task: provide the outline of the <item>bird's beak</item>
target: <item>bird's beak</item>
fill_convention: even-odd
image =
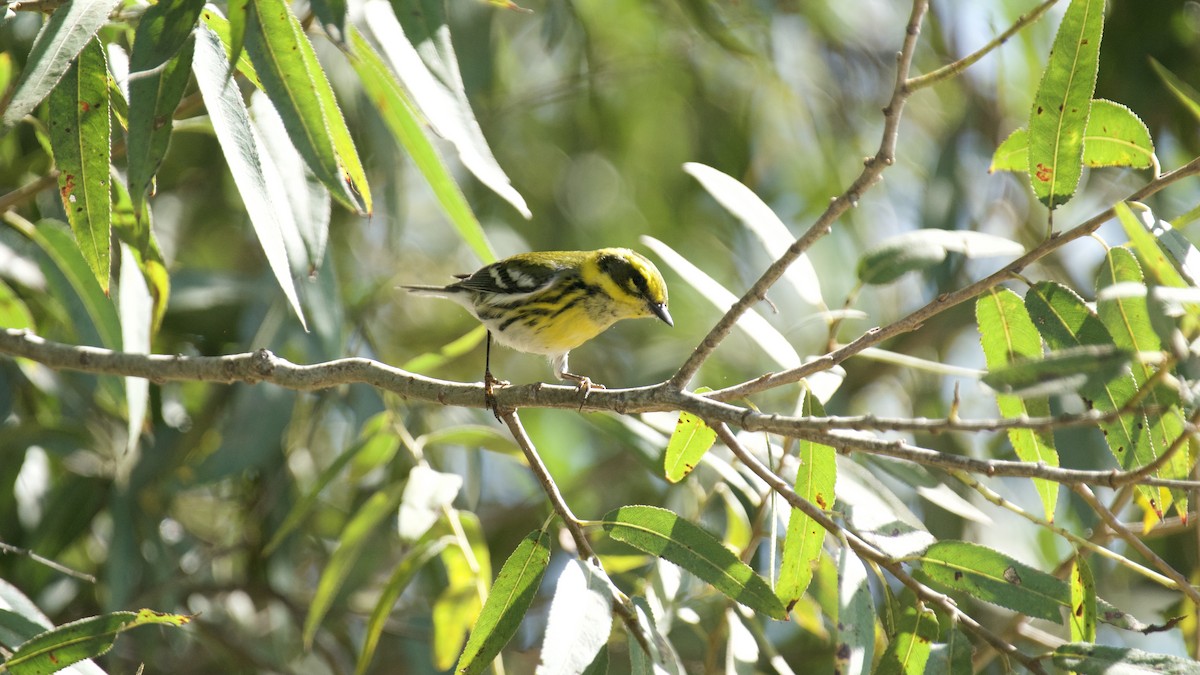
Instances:
[[[651,303],[650,308],[655,315],[668,325],[673,327],[673,320],[665,304],[657,304]]]

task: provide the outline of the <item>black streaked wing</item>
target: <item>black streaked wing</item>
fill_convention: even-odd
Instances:
[[[515,263],[511,261],[502,261],[484,267],[461,281],[452,285],[448,288],[495,296],[487,303],[492,304],[502,304],[524,298],[550,287],[568,271],[560,267],[528,262]]]

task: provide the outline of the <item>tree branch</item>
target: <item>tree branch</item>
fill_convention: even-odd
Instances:
[[[920,328],[927,320],[1012,278],[1026,267],[1068,243],[1091,234],[1115,215],[1115,206],[1094,216],[1071,230],[1054,234],[1019,258],[990,276],[955,291],[942,294],[926,305],[887,326],[872,328],[850,343],[798,367],[778,373],[764,375],[738,385],[705,394],[718,400],[731,400],[799,381],[818,372],[830,369],[869,347],[874,347],[891,338]],[[1157,193],[1169,185],[1189,176],[1200,174],[1200,156],[1184,165],[1153,180],[1127,197],[1124,201],[1137,201]]]
[[[742,315],[753,305],[763,300],[767,292],[793,263],[819,239],[830,232],[833,224],[847,210],[856,205],[863,194],[881,180],[882,171],[893,163],[903,107],[911,92],[906,84],[923,18],[928,8],[928,0],[914,0],[902,47],[897,56],[897,69],[896,82],[891,99],[883,110],[884,122],[880,146],[875,155],[865,160],[863,170],[846,191],[834,199],[813,225],[776,260],[714,326],[670,380],[669,386],[678,390],[685,388],[704,362],[727,336]]]
[[[718,421],[747,430],[810,440],[840,448],[843,452],[860,451],[947,469],[991,476],[1042,478],[1067,485],[1098,484],[1114,487],[1130,483],[1185,489],[1200,489],[1200,481],[1179,480],[1140,476],[1136,467],[1133,471],[1076,470],[1017,461],[983,460],[930,450],[901,441],[883,440],[831,431],[825,419],[768,414],[676,390],[665,384],[629,389],[593,389],[582,403],[577,387],[538,383],[500,388],[495,395],[500,410],[532,407],[629,413],[688,411],[704,419]],[[312,365],[298,365],[265,350],[217,357],[201,357],[134,354],[87,346],[74,346],[46,340],[25,330],[7,329],[0,331],[0,352],[31,359],[56,369],[149,379],[153,382],[184,381],[270,383],[290,389],[308,391],[355,383],[374,386],[408,399],[451,406],[486,408],[482,383],[466,384],[424,377],[365,358],[345,358]]]

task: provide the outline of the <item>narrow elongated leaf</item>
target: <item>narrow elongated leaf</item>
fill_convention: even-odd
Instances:
[[[349,26],[349,58],[363,85],[364,89],[391,132],[406,150],[430,185],[442,207],[461,237],[484,263],[495,262],[496,257],[479,222],[443,160],[426,135],[413,106],[387,67],[354,27]]]
[[[109,168],[111,150],[108,75],[103,49],[98,40],[93,40],[80,52],[77,62],[65,75],[50,96],[50,139],[59,173],[58,180],[63,206],[81,251],[104,291],[108,292],[111,261],[110,245],[111,211]]]
[[[602,572],[577,559],[571,559],[566,564],[557,582],[542,646],[540,662],[536,671],[537,675],[580,675],[585,671],[608,641],[612,625],[612,608],[614,600],[611,588],[600,576]]]
[[[932,646],[925,670],[925,675],[958,675],[965,673],[973,672],[972,667],[973,648],[970,642],[962,633],[960,629],[952,627],[944,632],[943,641]]]
[[[147,609],[143,609],[136,612],[117,612],[78,620],[50,630],[35,637],[20,645],[10,658],[4,662],[5,672],[15,675],[39,675],[56,672],[71,664],[106,653],[110,649],[119,634],[136,627],[146,625],[180,627],[192,621],[190,617],[176,614],[166,614]]]
[[[992,371],[1012,365],[1018,360],[1032,361],[1042,357],[1042,342],[1019,296],[1008,289],[1000,289],[978,299],[976,305],[976,316],[987,367]],[[1018,457],[1025,462],[1042,462],[1049,466],[1060,466],[1052,430],[1009,429],[1008,437]],[[1047,396],[1024,397],[1007,394],[997,394],[997,402],[1001,415],[1007,419],[1048,416],[1051,412]],[[1046,519],[1053,522],[1058,496],[1058,484],[1042,479],[1032,479],[1042,502]]]
[[[263,88],[279,112],[293,143],[313,173],[337,200],[355,211],[366,212],[370,207],[370,194],[357,153],[323,70],[317,60],[311,44],[285,0],[254,0],[254,10],[249,17],[252,25],[246,34],[246,49],[262,82]],[[362,201],[347,186],[348,179]]]
[[[1071,0],[1057,33],[1047,66],[1034,98],[1029,125],[1029,172],[1035,196],[1051,209],[1067,201],[1074,193],[1080,179],[1084,135],[1097,75],[1101,39],[1103,26],[1104,0]]]
[[[790,610],[808,588],[821,555],[826,532],[817,522],[800,510],[792,508],[785,538],[776,593]],[[794,490],[806,500],[825,511],[831,511],[835,502],[836,464],[836,450],[830,446],[802,440],[798,444],[799,465]],[[802,406],[803,416],[824,416],[825,412],[819,401],[810,393],[806,393]]]
[[[25,304],[7,284],[0,280],[0,327],[15,329],[27,328],[35,330],[35,324],[31,313]]]
[[[366,626],[362,649],[359,654],[356,666],[356,675],[362,675],[367,672],[379,643],[380,638],[397,601],[412,580],[421,569],[444,550],[446,546],[454,541],[451,537],[427,538],[419,543],[403,557],[393,570],[391,575],[382,590]]]
[[[669,441],[664,456],[665,477],[672,483],[678,482],[691,472],[716,441],[716,432],[701,419],[687,412],[681,412],[675,428]],[[696,393],[703,393],[710,390],[702,387],[696,390]]]
[[[1200,122],[1200,93],[1166,68],[1154,58],[1150,56],[1150,62],[1156,73],[1180,103]]]
[[[229,20],[219,13],[213,5],[207,5],[201,13],[202,23],[219,36],[231,63],[236,64],[236,71],[244,76],[259,89],[263,89],[261,81],[248,55],[244,49],[244,16],[241,37],[237,36],[238,31]],[[252,0],[237,0],[233,4],[235,10],[239,8],[243,10],[249,6]],[[233,71],[230,67],[222,72],[225,77],[231,76]],[[236,50],[234,47],[235,42],[240,46]]]
[[[878,675],[924,675],[932,644],[937,640],[939,631],[937,618],[932,610],[912,603],[904,607],[898,622],[896,634],[890,642],[875,672]]]
[[[376,530],[399,506],[405,483],[395,483],[387,489],[375,493],[365,502],[344,527],[336,547],[319,580],[305,620],[303,637],[306,645],[311,646],[315,633],[345,582],[353,565],[367,546],[373,545],[372,538]]]
[[[839,546],[837,601],[838,613],[835,658],[835,672],[847,675],[871,675],[875,646],[875,627],[876,619],[874,602],[869,585],[866,567],[848,545]]]
[[[1049,282],[1038,282],[1031,287],[1026,296],[1026,308],[1046,343],[1054,350],[1065,350],[1075,347],[1088,346],[1110,349],[1115,347],[1114,340],[1097,315],[1088,308],[1079,296],[1065,286]],[[1145,414],[1129,413],[1112,420],[1099,423],[1110,449],[1122,468],[1127,469],[1154,461],[1155,451],[1150,442]],[[1125,374],[1103,383],[1096,377],[1080,388],[1080,394],[1100,412],[1114,412],[1120,410],[1136,395],[1137,389],[1132,375]],[[1139,493],[1150,503],[1155,513],[1160,515],[1167,505],[1162,504],[1156,490],[1145,486],[1138,486]]]
[[[458,540],[458,545],[449,547],[442,551],[441,558],[448,582],[434,602],[432,609],[432,653],[434,667],[439,670],[447,670],[454,666],[467,638],[468,633],[477,622],[486,594],[486,587],[491,581],[489,555],[478,518],[471,513],[452,511],[451,517],[458,518],[461,530],[466,536],[466,542]]]
[[[962,541],[941,541],[932,546],[919,557],[923,573],[939,588],[968,594],[972,597],[1031,616],[1062,624],[1062,608],[1070,605],[1070,594],[1067,584],[1051,575],[1023,564],[1001,553],[979,545]]]
[[[670,267],[720,311],[727,311],[737,301],[737,297],[702,270],[697,267],[666,244],[645,234],[640,241],[656,253]],[[755,310],[750,309],[739,318],[737,325],[747,336],[761,347],[767,355],[783,368],[792,368],[801,364],[801,358],[785,337]]]
[[[752,609],[777,619],[786,618],[786,611],[778,598],[762,578],[721,544],[713,535],[667,510],[648,506],[627,506],[606,514],[603,527],[613,538],[674,563],[704,580],[732,599]]]
[[[1097,603],[1095,583],[1090,568],[1082,556],[1076,556],[1071,571],[1070,582],[1070,610],[1069,619],[1070,637],[1073,642],[1092,642],[1096,639]]]
[[[659,630],[648,602],[645,597],[635,597],[633,600],[639,625],[644,628],[643,635],[649,645],[651,652],[647,653],[640,643],[631,636],[629,640],[630,647],[629,651],[632,675],[685,675],[677,653],[665,634]]]
[[[1169,655],[1146,652],[1138,649],[1073,642],[1061,645],[1054,651],[1053,662],[1059,668],[1084,675],[1196,675],[1200,672],[1200,664],[1193,660]]]
[[[1091,112],[1084,131],[1082,163],[1089,167],[1123,166],[1138,168],[1148,168],[1154,165],[1154,146],[1148,130],[1143,122],[1133,112],[1123,105],[1102,99],[1091,101]],[[994,153],[989,172],[1006,171],[1025,173],[1029,170],[1028,139],[1028,130],[1020,127],[1004,140]]]
[[[1162,347],[1160,340],[1152,325],[1147,300],[1142,296],[1106,299],[1098,296],[1102,290],[1120,283],[1142,284],[1145,280],[1133,252],[1123,248],[1109,249],[1098,271],[1096,286],[1098,295],[1097,312],[1118,346],[1134,353],[1151,353],[1160,351]],[[1185,420],[1179,408],[1179,398],[1176,390],[1166,386],[1153,386],[1142,399],[1151,410],[1146,415],[1150,446],[1154,455],[1159,457],[1178,438],[1184,433]],[[1190,470],[1187,452],[1178,452],[1155,475],[1170,478],[1186,478]],[[1159,488],[1160,498],[1164,506],[1171,502],[1186,518],[1187,491]],[[1131,367],[1134,382],[1139,389],[1144,388],[1156,372],[1150,364],[1135,360]]]
[[[119,240],[128,246],[135,259],[152,299],[152,315],[151,334],[157,331],[164,317],[170,293],[170,282],[162,252],[153,231],[151,213],[149,209],[144,210],[140,218],[135,214],[131,196],[115,170],[110,175],[113,188],[112,227]]]
[[[1034,397],[1052,393],[1090,391],[1105,384],[1125,372],[1133,357],[1132,353],[1112,345],[1082,345],[1053,352],[1045,357],[1027,361],[1017,361],[1012,364],[992,371],[982,378],[983,382],[997,391],[1009,395]]]
[[[137,258],[126,243],[119,246],[121,258],[120,277],[118,281],[118,306],[121,323],[123,350],[128,353],[147,354],[151,353],[151,340],[153,321],[153,299],[139,268]],[[127,407],[127,428],[128,434],[125,454],[118,463],[118,480],[126,481],[138,458],[137,450],[149,406],[149,380],[138,377],[125,377],[125,384]]]
[[[293,530],[302,523],[312,510],[325,487],[354,459],[365,449],[379,442],[399,446],[399,439],[389,427],[391,420],[391,413],[381,412],[368,419],[363,425],[359,433],[359,439],[349,448],[340,453],[318,476],[303,497],[295,503],[264,549],[265,554],[271,554]]]
[[[521,541],[500,570],[456,667],[454,672],[470,675],[482,672],[500,652],[516,632],[525,614],[534,600],[550,559],[549,537],[546,531],[540,530],[529,534]],[[611,626],[606,605],[605,624]],[[581,613],[576,605],[572,610]],[[552,604],[551,617],[555,613]]]
[[[282,120],[268,97],[260,91],[252,95],[250,108],[254,126],[262,140],[261,144],[279,178],[280,198],[289,204],[294,230],[284,230],[288,254],[294,275],[302,278],[310,276],[317,270],[324,259],[331,213],[331,200],[329,192],[314,176],[290,140]],[[267,167],[264,160],[264,170],[270,172]]]
[[[186,87],[190,74],[194,43],[191,33],[204,6],[204,0],[186,0],[181,2],[161,2],[150,6],[139,22],[130,61],[129,103],[130,107],[127,140],[129,187],[136,214],[140,213],[148,190],[168,147],[172,126],[172,117]]]
[[[286,204],[276,204],[267,183],[260,158],[262,154],[249,121],[248,112],[237,88],[224,76],[226,54],[218,35],[205,25],[199,30],[193,67],[215,131],[270,267],[290,304],[303,325],[305,321],[292,277],[279,218]]]
[[[417,107],[438,135],[453,144],[464,167],[490,189],[510,204],[527,219],[532,216],[526,204],[494,157],[470,107],[440,2],[426,2],[406,8],[404,12],[406,21],[424,23],[421,34],[409,37],[386,0],[369,0],[363,7],[366,23],[390,63],[392,72],[398,76]],[[423,56],[436,62],[436,75],[427,63]]]
[[[858,264],[857,273],[860,280],[868,284],[884,284],[895,280],[907,272],[925,269],[941,263],[950,252],[960,253],[970,258],[997,256],[1020,256],[1025,249],[1016,242],[993,235],[965,230],[919,229],[885,239],[863,255]]]
[[[1197,283],[1194,278],[1191,283],[1183,276],[1181,262],[1195,260],[1189,255],[1191,247],[1172,246],[1178,255],[1168,255],[1167,241],[1155,235],[1154,228],[1159,227],[1153,213],[1139,204],[1136,214],[1129,204],[1122,202],[1114,207],[1120,223],[1148,277],[1159,285],[1173,287],[1186,287]]]
[[[70,233],[62,224],[56,221],[45,220],[38,223],[33,239],[48,255],[67,280],[80,299],[104,347],[118,351],[122,350],[121,329],[116,309],[111,299],[104,293]],[[105,382],[110,378],[102,378]]]
[[[767,252],[774,260],[780,258],[795,239],[772,209],[747,187],[732,177],[704,164],[684,163],[684,170],[695,178],[716,201],[739,220],[759,238]],[[820,281],[807,254],[802,254],[785,272],[784,278],[788,280],[799,297],[811,305],[824,306]]]
[[[106,22],[111,11],[119,4],[121,0],[77,0],[66,4],[52,14],[34,41],[20,79],[3,116],[2,127],[11,127],[32,111],[52,91],[75,61],[78,55]]]

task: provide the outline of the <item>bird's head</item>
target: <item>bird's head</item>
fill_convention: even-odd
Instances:
[[[621,304],[629,306],[632,316],[656,317],[673,327],[673,320],[668,311],[668,296],[665,281],[656,267],[649,259],[629,249],[621,248],[610,248],[597,251],[595,261],[602,278],[602,284],[610,295]]]

